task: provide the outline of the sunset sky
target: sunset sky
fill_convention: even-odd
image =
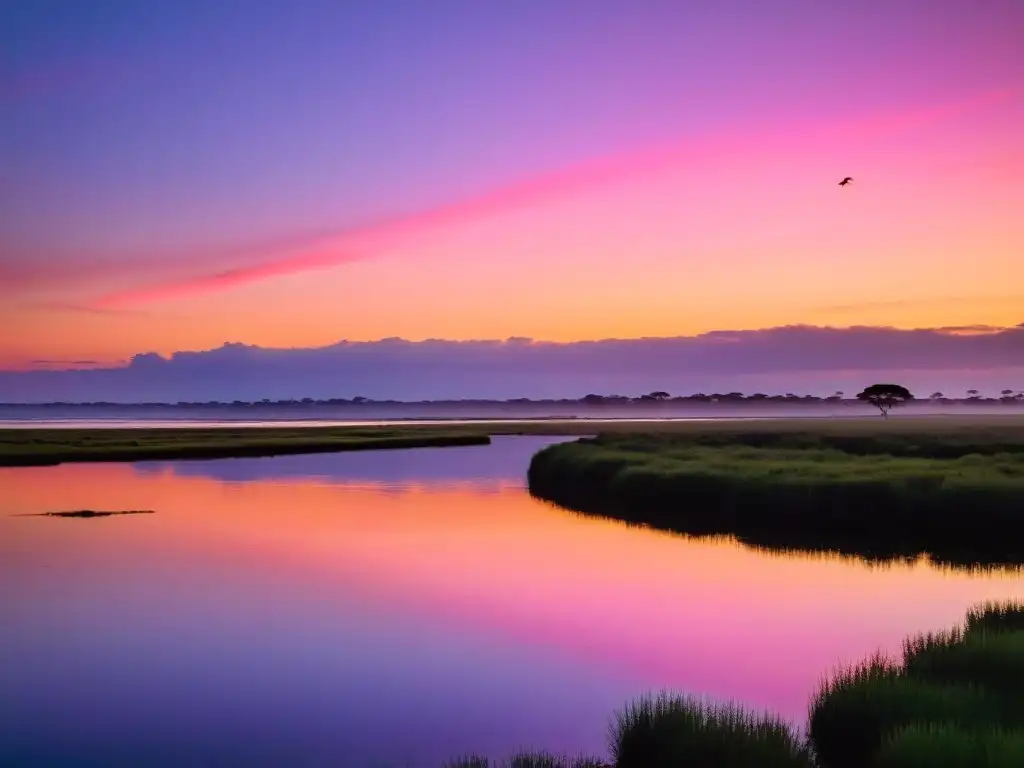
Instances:
[[[973,325],[1008,327],[1024,322],[1024,3],[1019,0],[721,0],[703,3],[668,0],[521,0],[507,4],[473,0],[184,0],[161,3],[120,0],[42,0],[1,4],[0,44],[0,369],[115,365],[138,353],[211,349],[229,341],[273,347],[314,347],[342,340],[531,338],[556,341],[693,335],[713,330],[750,330],[795,324],[921,328]]]

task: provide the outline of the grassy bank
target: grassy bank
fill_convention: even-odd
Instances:
[[[695,768],[1019,768],[1024,765],[1024,603],[986,605],[969,612],[965,624],[943,634],[917,636],[905,641],[901,660],[877,657],[827,678],[811,703],[808,726],[799,730],[771,713],[750,712],[731,704],[712,704],[695,698],[665,694],[641,697],[614,714],[609,732],[609,759],[561,758],[542,753],[518,755],[504,762],[488,762],[485,758],[471,757],[449,763],[450,768],[486,768],[490,765],[517,768],[672,768],[683,765]]]
[[[900,662],[877,659],[839,673],[824,683],[811,706],[808,734],[821,768],[943,768],[948,765],[969,768],[1006,768],[1024,765],[1024,605],[991,605],[971,612],[963,626],[942,634],[917,636],[905,642]]]
[[[229,458],[365,450],[481,445],[491,442],[486,432],[479,430],[456,430],[433,427],[390,428],[386,427],[322,427],[272,428],[53,429],[49,430],[20,429],[0,430],[0,466],[38,466],[72,462],[102,462]]]
[[[1024,449],[1024,416],[927,416],[889,420],[886,424],[873,416],[857,418],[829,419],[799,418],[696,421],[660,421],[577,419],[506,420],[469,424],[439,420],[422,424],[327,426],[305,426],[130,428],[0,429],[0,466],[25,466],[77,461],[121,461],[218,458],[355,450],[486,444],[488,436],[506,435],[571,436],[600,434],[628,436],[668,437],[709,446],[740,443],[752,446],[769,439],[795,447],[840,436],[853,451],[858,439],[875,441],[909,435],[929,443],[936,435],[961,454],[971,445],[981,445],[982,451],[994,452],[1002,444],[1009,450]]]
[[[534,457],[527,473],[532,494],[568,508],[692,535],[733,535],[747,543],[768,548],[829,550],[875,558],[914,557],[924,554],[951,564],[1024,564],[1024,541],[1016,534],[1024,528],[1024,430],[987,427],[943,432],[879,431],[871,433],[838,430],[804,431],[741,430],[668,434],[611,434],[548,447]]]

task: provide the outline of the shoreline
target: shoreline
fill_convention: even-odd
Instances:
[[[848,432],[871,435],[912,432],[927,437],[989,427],[1024,431],[1024,415],[953,415],[895,414],[886,421],[870,413],[853,416],[807,416],[695,418],[683,417],[635,417],[457,419],[373,421],[334,424],[315,422],[202,423],[85,425],[73,423],[8,426],[0,420],[0,467],[51,465],[78,462],[116,462],[219,459],[369,450],[486,445],[496,436],[584,437],[599,434],[643,433],[656,434],[729,434],[735,432]]]
[[[490,436],[480,430],[460,432],[428,430],[362,430],[326,428],[276,429],[272,427],[234,430],[221,429],[112,429],[0,430],[0,467],[26,467],[53,466],[66,463],[110,463],[248,458],[355,451],[490,445]]]

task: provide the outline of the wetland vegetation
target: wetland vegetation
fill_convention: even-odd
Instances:
[[[486,445],[491,440],[483,430],[460,430],[432,427],[366,427],[147,428],[103,429],[0,429],[0,466],[37,466],[73,462],[92,462],[203,459],[274,456],[291,454],[408,448]]]
[[[442,420],[423,422],[321,426],[301,425],[213,426],[62,428],[0,428],[0,466],[33,466],[75,462],[95,462],[231,458],[376,449],[486,445],[492,435],[543,435],[554,436],[627,435],[674,436],[704,445],[733,445],[738,440],[752,446],[774,442],[796,447],[815,441],[843,440],[842,450],[858,451],[858,441],[892,450],[936,452],[946,450],[952,458],[974,452],[1019,451],[1024,443],[1024,416],[923,416],[892,420],[882,426],[869,416],[857,418],[672,419],[598,418],[513,418],[470,421]]]
[[[732,535],[750,545],[771,548],[825,550],[880,559],[930,556],[936,561],[959,565],[1019,565],[1024,562],[1024,543],[1018,535],[1024,526],[1024,431],[1017,425],[909,424],[891,430],[891,421],[874,430],[803,424],[803,429],[775,429],[768,424],[672,433],[608,433],[548,447],[534,456],[527,475],[533,495],[584,514],[596,514],[695,536]]]
[[[703,768],[954,768],[1018,768],[1024,764],[1024,603],[989,603],[971,610],[962,625],[942,633],[914,636],[904,642],[901,658],[892,659],[877,655],[854,667],[841,669],[825,679],[811,703],[807,727],[799,728],[768,712],[752,712],[732,704],[715,704],[696,698],[665,693],[638,698],[614,714],[609,731],[609,760],[559,758],[542,753],[518,755],[503,763],[492,763],[474,756],[450,763],[450,768],[487,768],[488,764],[513,768],[668,768],[676,766]]]

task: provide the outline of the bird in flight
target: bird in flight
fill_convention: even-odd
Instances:
[[[843,180],[839,182],[839,186],[844,186],[848,184],[853,181],[853,178],[848,176],[841,179]]]

